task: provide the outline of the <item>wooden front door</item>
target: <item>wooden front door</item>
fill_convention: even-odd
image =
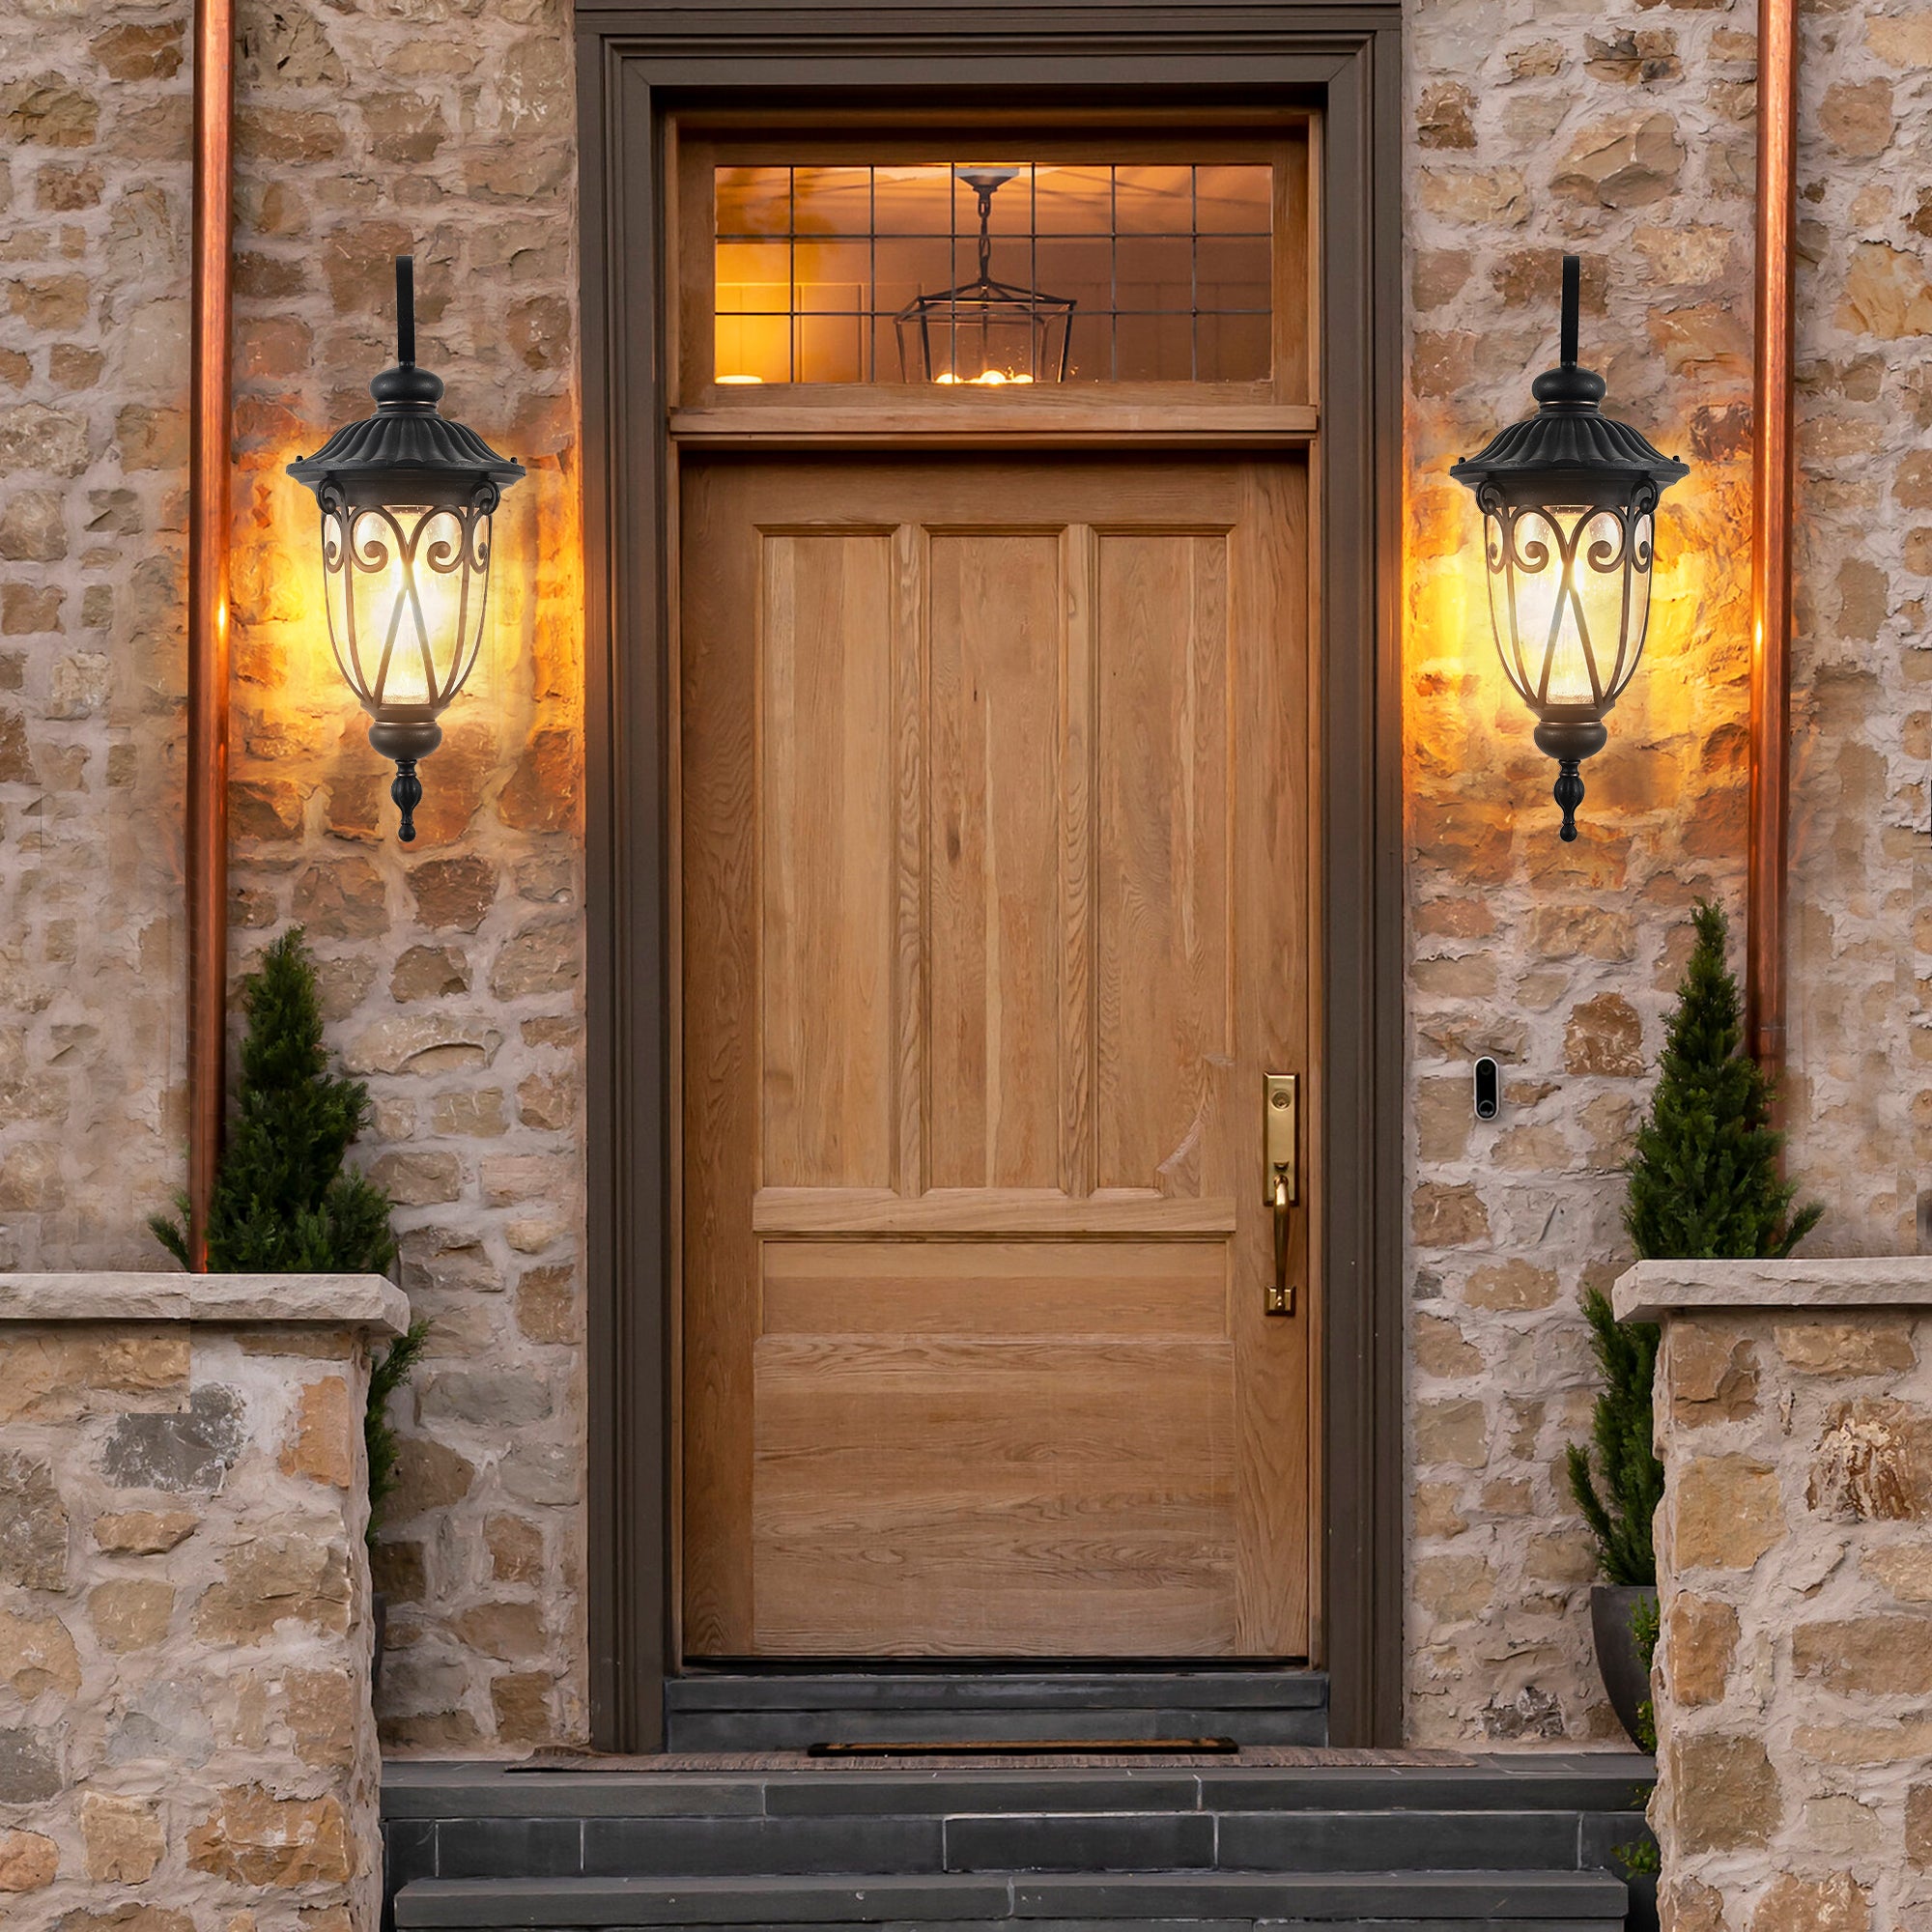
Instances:
[[[1305,1122],[1288,1273],[1301,1294],[1293,1317],[1265,1312],[1276,1270],[1263,1142],[1263,1078],[1292,1072],[1312,1098],[1307,467],[1301,457],[869,454],[688,459],[680,523],[682,912],[683,1646],[686,1657],[1300,1657],[1309,1651],[1311,1131]]]

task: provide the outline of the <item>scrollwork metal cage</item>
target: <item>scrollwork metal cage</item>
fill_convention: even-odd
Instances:
[[[1686,465],[1656,450],[1636,430],[1601,412],[1604,379],[1577,364],[1579,258],[1564,257],[1560,366],[1535,379],[1538,413],[1504,430],[1478,455],[1456,464],[1450,473],[1472,490],[1484,518],[1485,560],[1492,626],[1505,675],[1538,720],[1534,742],[1560,766],[1553,795],[1562,810],[1561,838],[1576,839],[1576,811],[1584,795],[1579,764],[1608,742],[1605,719],[1635,673],[1647,634],[1658,505],[1662,490],[1690,473]]]
[[[377,414],[338,431],[319,452],[289,465],[289,474],[315,491],[320,513],[323,576],[328,635],[336,665],[371,718],[370,743],[398,766],[390,792],[401,813],[400,838],[414,839],[413,810],[423,795],[416,764],[441,742],[440,714],[465,685],[483,647],[489,608],[493,519],[503,490],[526,474],[522,466],[498,455],[469,428],[438,413],[443,383],[414,363],[412,261],[398,257],[398,363],[370,383]]]

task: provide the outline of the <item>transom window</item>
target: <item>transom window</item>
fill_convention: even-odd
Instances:
[[[720,384],[879,384],[1009,385],[1130,383],[1254,384],[1271,376],[1274,168],[1265,162],[1128,164],[1005,159],[832,165],[745,165],[715,168],[715,371]]]

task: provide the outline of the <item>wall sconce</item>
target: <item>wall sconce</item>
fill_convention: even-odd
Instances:
[[[1605,379],[1577,365],[1579,260],[1563,257],[1560,366],[1534,379],[1538,413],[1502,430],[1478,455],[1458,462],[1449,473],[1471,489],[1483,513],[1492,623],[1503,668],[1518,694],[1538,718],[1533,741],[1560,765],[1553,795],[1563,813],[1561,839],[1577,838],[1575,814],[1585,794],[1578,766],[1608,741],[1604,721],[1636,669],[1645,639],[1655,538],[1654,515],[1662,491],[1690,473],[1688,466],[1656,450],[1634,428],[1601,413]]]
[[[976,192],[980,224],[978,276],[973,282],[914,300],[895,317],[902,377],[909,373],[915,342],[923,379],[944,385],[968,384],[992,386],[1065,382],[1075,300],[999,281],[990,276],[990,217],[994,193],[1021,171],[1013,167],[968,167],[955,170],[956,179]]]
[[[491,522],[502,491],[526,475],[524,467],[494,452],[473,431],[438,413],[444,383],[414,361],[412,257],[396,258],[398,363],[370,382],[377,413],[337,431],[316,454],[291,463],[287,472],[318,497],[328,635],[339,668],[372,719],[368,735],[373,749],[397,764],[390,794],[401,813],[400,838],[414,840],[413,811],[423,796],[416,765],[441,743],[439,718],[472,670],[484,637],[492,550]]]

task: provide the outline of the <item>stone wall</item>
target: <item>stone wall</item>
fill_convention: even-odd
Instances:
[[[580,1504],[583,1490],[582,1366],[581,584],[575,408],[574,90],[563,0],[393,0],[340,9],[243,0],[238,82],[235,951],[238,969],[287,923],[301,923],[321,961],[332,1036],[375,1097],[371,1172],[400,1204],[404,1287],[432,1326],[429,1360],[401,1409],[404,1479],[376,1567],[396,1606],[382,1702],[385,1747],[401,1751],[509,1748],[583,1733]],[[385,767],[328,658],[321,627],[314,503],[281,469],[338,423],[370,411],[366,381],[394,358],[392,259],[415,254],[419,357],[448,382],[444,408],[530,469],[496,518],[495,633],[431,759],[414,845],[398,844]]]
[[[1792,1168],[1829,1209],[1813,1250],[1884,1254],[1932,1248],[1932,1220],[1918,1230],[1919,1195],[1932,1211],[1932,651],[1926,598],[1932,593],[1932,377],[1925,355],[1932,326],[1932,193],[1921,180],[1932,126],[1923,76],[1932,63],[1932,11],[1842,3],[1805,8],[1800,74],[1797,539],[1788,1112]]]
[[[21,0],[0,12],[0,1267],[147,1264],[155,1258],[140,1218],[179,1183],[185,1139],[180,894],[189,83],[183,60],[186,6]]]
[[[236,979],[287,923],[301,923],[320,960],[331,1037],[377,1102],[364,1157],[400,1205],[405,1285],[433,1324],[430,1362],[400,1408],[406,1480],[378,1567],[398,1606],[384,1714],[393,1748],[509,1748],[583,1732],[580,1503],[582,1491],[580,555],[575,406],[574,104],[567,4],[543,0],[379,0],[339,8],[242,0],[238,38],[232,959]],[[0,181],[0,1266],[164,1265],[143,1223],[181,1182],[184,1154],[182,828],[189,102],[185,5],[26,0],[0,18],[0,104],[10,139]],[[447,410],[530,468],[498,515],[494,634],[425,778],[417,843],[397,845],[387,778],[326,648],[313,501],[281,469],[370,405],[366,381],[394,357],[392,256],[416,253],[420,355],[448,381]]]
[[[372,1277],[183,1277],[73,1275],[0,1277],[0,1918],[18,1932],[89,1932],[137,1921],[143,1932],[242,1925],[279,1932],[375,1932],[380,1899],[376,1738],[369,1715],[370,1613],[362,1427],[370,1339],[399,1333],[409,1310],[395,1288]]]
[[[1662,1632],[1654,1674],[1661,1771],[1650,1817],[1663,1854],[1663,1922],[1682,1932],[1885,1931],[1923,1924],[1932,1897],[1932,1260],[1869,1263],[1642,1264],[1617,1288],[1618,1311],[1666,1321],[1658,1381],[1657,1446],[1668,1471],[1658,1542]]]
[[[1700,894],[1730,907],[1741,945],[1746,766],[1755,21],[1749,5],[1692,0],[1605,8],[1555,0],[1432,0],[1407,15],[1409,360],[1406,617],[1413,1473],[1410,1727],[1418,1742],[1614,1737],[1591,1658],[1585,1602],[1593,1562],[1562,1480],[1561,1446],[1585,1430],[1593,1380],[1577,1294],[1626,1258],[1620,1175]],[[1919,158],[1932,136],[1920,75],[1932,56],[1932,16],[1830,0],[1804,10],[1802,62],[1799,471],[1789,1112],[1793,1171],[1829,1209],[1813,1249],[1909,1252],[1932,1111],[1932,1030],[1927,1027],[1928,717],[1932,463],[1919,451],[1932,412],[1922,363],[1932,309]],[[1648,658],[1592,763],[1577,844],[1555,841],[1550,778],[1491,645],[1472,505],[1446,467],[1528,408],[1526,378],[1554,359],[1557,257],[1583,257],[1583,356],[1608,377],[1608,407],[1694,468],[1665,498]],[[1469,1063],[1486,1050],[1504,1063],[1505,1109],[1491,1127],[1470,1118]]]

